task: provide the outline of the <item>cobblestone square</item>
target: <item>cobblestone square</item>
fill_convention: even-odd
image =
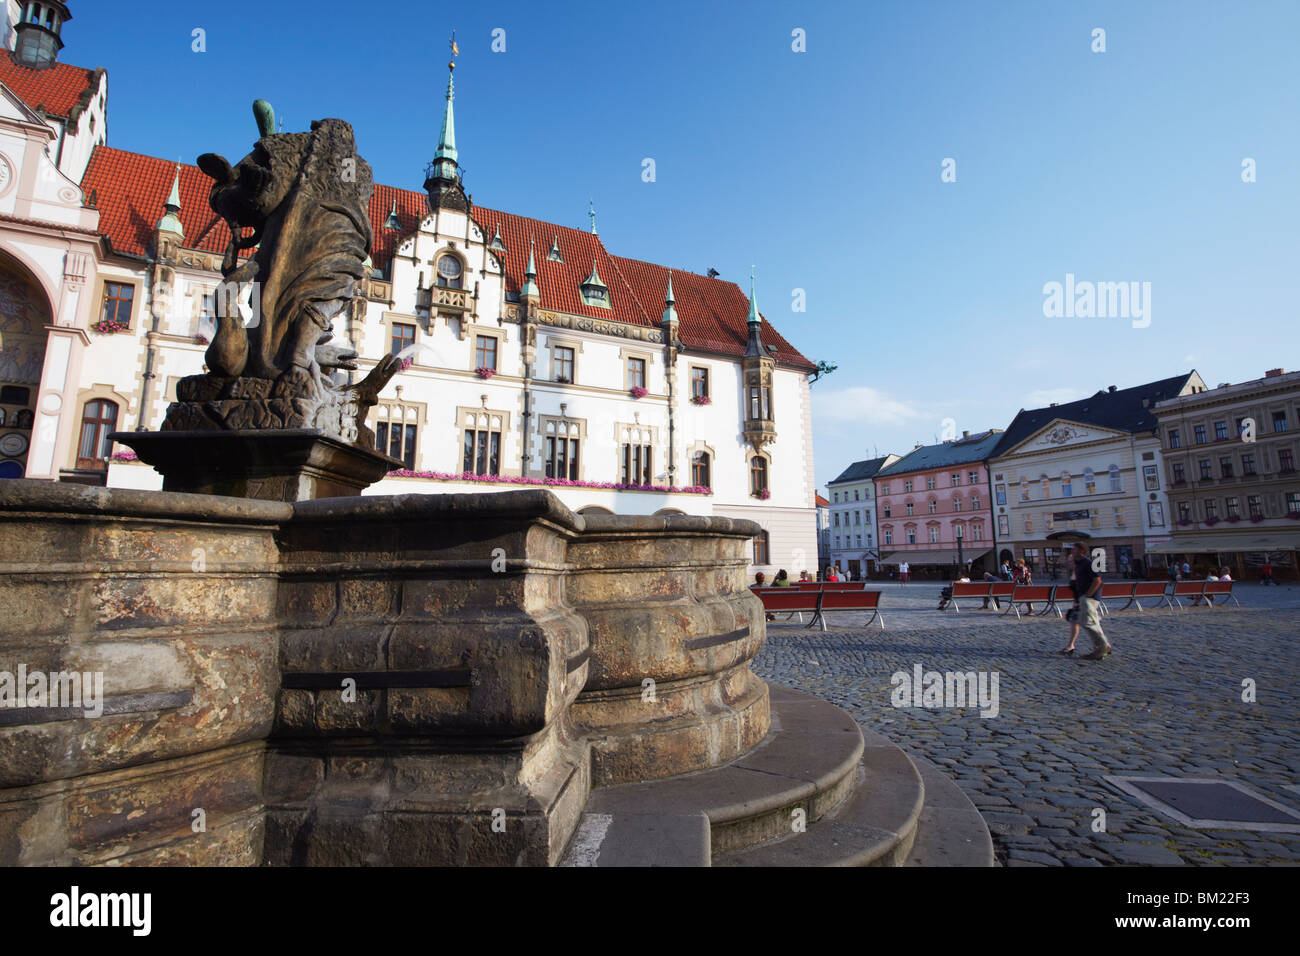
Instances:
[[[1237,585],[1240,607],[1112,613],[1102,623],[1116,653],[1100,663],[1078,659],[1090,646],[1084,634],[1072,659],[1058,653],[1068,640],[1068,625],[1054,615],[1016,620],[967,601],[961,612],[937,612],[939,582],[913,582],[906,586],[880,584],[886,630],[864,626],[865,616],[831,614],[826,633],[782,621],[768,624],[768,640],[754,667],[765,679],[815,694],[846,709],[858,722],[942,767],[972,799],[989,824],[999,862],[1011,866],[1174,865],[1294,865],[1300,862],[1300,833],[1189,829],[1104,782],[1107,775],[1213,778],[1239,783],[1294,810],[1300,810],[1295,784],[1300,780],[1300,665],[1295,645],[1300,613],[1300,586]],[[997,672],[1000,706],[996,717],[981,718],[978,708],[894,707],[891,676],[920,664],[924,671]],[[1246,680],[1253,681],[1256,702],[1243,701]],[[1104,811],[1104,830],[1094,830],[1097,809]]]

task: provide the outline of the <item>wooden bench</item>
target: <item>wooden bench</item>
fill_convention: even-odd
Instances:
[[[857,611],[870,610],[874,613],[866,623],[867,627],[874,622],[878,622],[881,629],[885,627],[883,617],[880,612],[880,601],[883,591],[855,590],[828,590],[821,593],[821,600],[814,620],[808,624],[810,628],[814,622],[820,621],[822,630],[826,630],[824,615],[828,611]]]
[[[821,624],[821,630],[826,630],[824,615],[827,611],[873,611],[872,617],[867,621],[867,626],[877,621],[882,630],[885,626],[879,609],[882,591],[870,591],[856,587],[824,590],[799,589],[783,587],[750,588],[761,601],[767,613],[800,613],[808,610],[814,616],[805,627]]]
[[[958,598],[986,598],[990,596],[991,584],[987,582],[954,582],[948,586],[952,589],[949,601],[955,611],[959,612]]]
[[[782,586],[780,587],[751,587],[751,591],[762,601],[765,611],[769,613],[777,613],[788,612],[787,620],[797,614],[802,624],[802,612],[809,612],[816,615],[821,594],[817,591]]]
[[[1179,598],[1195,598],[1198,602],[1203,595],[1206,584],[1214,582],[1196,581],[1176,581],[1172,590],[1165,596],[1165,603],[1172,607],[1182,608],[1182,604]]]
[[[1211,597],[1221,597],[1225,599],[1219,602],[1220,605],[1226,603],[1226,599],[1230,599],[1240,608],[1240,604],[1232,593],[1234,581],[1206,581],[1203,594],[1206,599],[1206,605],[1212,607],[1217,605],[1211,601]]]
[[[1118,610],[1125,610],[1133,605],[1133,595],[1136,584],[1129,582],[1103,582],[1098,597],[1102,614],[1108,614],[1111,610],[1105,602],[1109,600],[1116,600],[1127,599],[1128,603]]]
[[[816,591],[827,590],[861,590],[865,589],[865,581],[853,582],[832,582],[827,581],[823,582],[796,582],[796,586],[802,590],[812,590]]]
[[[1017,606],[1018,603],[1025,603],[1027,608],[1025,613],[1043,615],[1055,610],[1059,617],[1061,613],[1054,600],[1054,594],[1061,585],[1015,585],[1009,599],[1008,610],[1002,614],[1014,612],[1019,620],[1021,614]],[[1044,609],[1039,612],[1033,612],[1031,605],[1034,601],[1044,604]]]

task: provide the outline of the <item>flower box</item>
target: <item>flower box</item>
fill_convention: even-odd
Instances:
[[[770,499],[771,495],[770,489],[766,488],[766,487],[755,493],[752,496],[762,500],[766,500]]]
[[[398,367],[398,371],[407,371],[414,363],[413,357],[407,357],[399,360]]]
[[[1225,518],[1226,521],[1230,523],[1238,523],[1242,518],[1238,515],[1230,515]]]
[[[559,478],[481,475],[470,472],[454,473],[444,473],[432,471],[417,471],[401,468],[388,471],[388,477],[403,478],[418,478],[442,481],[524,485],[537,485],[559,487],[575,487],[627,491],[644,491],[664,493],[711,495],[713,490],[706,486],[688,486],[684,487],[574,480]]]
[[[102,319],[92,325],[91,329],[96,332],[102,334],[113,334],[128,330],[130,326],[120,323],[113,319]]]
[[[561,376],[557,376],[553,381],[557,384],[571,384],[571,381],[567,377]]]
[[[648,394],[648,390],[643,387],[637,386],[630,389],[630,395],[635,399],[640,399]]]
[[[1192,522],[1191,519],[1178,519],[1178,525],[1183,527],[1190,526]]]
[[[1204,523],[1208,526],[1213,526],[1220,522],[1221,519],[1217,517],[1210,517],[1205,519]]]
[[[696,395],[691,398],[691,403],[698,406],[706,406],[711,404],[711,398],[707,395]]]
[[[205,336],[201,334],[197,334],[192,337],[195,344],[205,346],[209,344],[209,339]]]
[[[1262,514],[1257,514],[1250,517],[1250,521],[1253,523],[1258,523],[1262,522],[1266,517]]]
[[[495,369],[487,367],[481,367],[474,369],[479,378],[486,380],[491,379],[496,373]]]
[[[1286,517],[1291,520],[1300,521],[1300,511],[1293,511],[1287,513]]]
[[[137,455],[134,451],[126,450],[119,450],[109,456],[109,460],[115,462],[134,462],[139,460]]]

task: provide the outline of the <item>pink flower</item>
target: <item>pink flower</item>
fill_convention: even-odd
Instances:
[[[492,378],[495,373],[496,375],[496,370],[488,367],[480,367],[475,369],[476,374],[481,378],[486,380]]]
[[[648,390],[640,386],[636,386],[630,389],[630,393],[633,398],[639,399],[648,394]]]

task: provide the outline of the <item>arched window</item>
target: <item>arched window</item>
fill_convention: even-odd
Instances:
[[[1044,473],[1040,478],[1040,490],[1041,498],[1046,499],[1050,498],[1050,478]]]
[[[1085,494],[1092,494],[1096,493],[1095,473],[1090,467],[1084,469],[1083,473],[1084,479]]]
[[[1109,490],[1113,493],[1122,491],[1122,481],[1119,467],[1115,464],[1111,464],[1108,469],[1109,475]]]
[[[955,512],[962,512],[962,501],[960,497],[954,496],[952,500],[952,510]]]
[[[760,496],[768,487],[767,461],[763,456],[755,455],[750,461],[751,495]]]
[[[1062,473],[1061,478],[1061,491],[1062,497],[1072,497],[1072,475],[1067,471]]]
[[[701,451],[694,454],[691,465],[692,485],[698,487],[711,487],[710,463],[710,455],[706,452]]]
[[[770,541],[769,532],[762,530],[752,539],[754,552],[753,559],[753,565],[767,565],[770,563],[769,558],[769,545]]]
[[[441,287],[459,289],[463,288],[463,266],[461,262],[456,256],[449,254],[443,254],[438,258],[436,266],[436,284]]]
[[[112,442],[106,437],[117,428],[118,404],[107,400],[96,399],[87,402],[83,410],[83,415],[76,468],[82,469],[105,470],[111,451]]]
[[[937,513],[937,500],[931,497],[928,502],[928,509],[930,514],[934,514]]]
[[[980,500],[980,496],[976,493],[972,493],[970,500],[970,510],[977,510],[981,507]]]

